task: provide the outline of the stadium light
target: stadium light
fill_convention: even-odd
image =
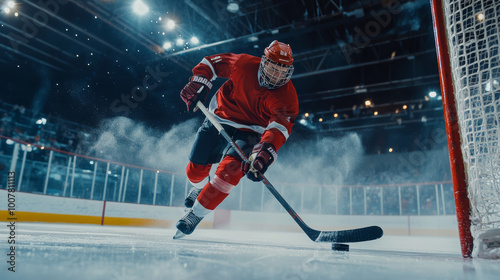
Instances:
[[[481,12],[477,14],[477,19],[480,23],[481,22],[485,19],[485,15],[484,12]]]
[[[132,7],[133,11],[137,14],[141,16],[145,14],[149,11],[149,7],[142,1],[141,0],[137,0],[133,3]]]
[[[8,1],[3,3],[2,8],[1,8],[4,13],[9,14],[15,6],[17,4],[13,1]]]
[[[182,46],[184,44],[184,40],[182,38],[178,38],[176,41],[176,45],[178,46]]]
[[[231,13],[237,13],[239,10],[239,5],[237,1],[233,0],[228,0],[227,10]]]
[[[42,125],[45,125],[47,123],[47,119],[43,118],[42,118],[38,120],[37,119],[36,124]]]
[[[191,43],[194,44],[198,44],[199,43],[199,39],[197,37],[193,36],[190,40]]]
[[[172,46],[173,45],[169,42],[165,42],[162,47],[166,50],[171,48]]]
[[[174,21],[170,19],[169,20],[168,19],[166,23],[166,27],[168,30],[172,30],[174,29],[176,24],[175,21]]]

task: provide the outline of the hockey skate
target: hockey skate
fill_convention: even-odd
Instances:
[[[194,187],[192,187],[189,192],[184,202],[185,207],[189,208],[193,208],[192,207],[198,196],[201,191],[202,190]]]
[[[176,227],[178,229],[175,235],[174,235],[173,239],[178,239],[183,237],[192,233],[196,227],[201,221],[204,217],[199,217],[194,214],[192,209],[185,216],[177,222]]]

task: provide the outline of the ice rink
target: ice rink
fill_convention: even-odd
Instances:
[[[66,279],[209,279],[376,279],[498,279],[500,268],[498,260],[463,259],[460,254],[459,242],[456,238],[438,237],[385,236],[375,241],[351,244],[349,253],[331,251],[331,244],[311,242],[304,233],[199,229],[182,240],[173,240],[174,229],[64,224],[18,223],[16,229],[16,255],[15,272],[8,271],[7,223],[3,223],[0,234],[6,238],[1,247],[3,258],[0,273],[0,279],[32,279],[43,280]]]

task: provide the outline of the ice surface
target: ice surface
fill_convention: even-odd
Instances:
[[[302,233],[197,229],[192,235],[179,240],[172,240],[175,229],[122,227],[87,225],[24,223],[16,223],[16,272],[8,272],[7,255],[8,251],[6,223],[1,223],[0,235],[6,239],[1,244],[0,279],[32,279],[43,280],[66,279],[115,279],[140,280],[153,279],[191,279],[195,280],[226,279],[360,279],[402,279],[406,280],[421,279],[498,279],[500,269],[499,260],[463,259],[460,254],[458,238],[434,237],[385,236],[379,240],[352,244],[348,253],[331,251],[331,244],[312,242]]]

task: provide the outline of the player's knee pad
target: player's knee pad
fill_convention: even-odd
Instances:
[[[201,165],[190,162],[189,162],[188,166],[187,164],[186,172],[188,179],[191,183],[198,183],[202,181],[208,176],[211,168],[211,164],[205,165]]]
[[[216,188],[223,193],[229,194],[231,190],[235,185],[225,181],[216,175],[210,182],[210,184],[214,186]]]
[[[244,175],[241,169],[241,161],[235,157],[231,156],[226,156],[219,164],[215,175],[219,177],[222,180],[234,186],[236,186]]]

